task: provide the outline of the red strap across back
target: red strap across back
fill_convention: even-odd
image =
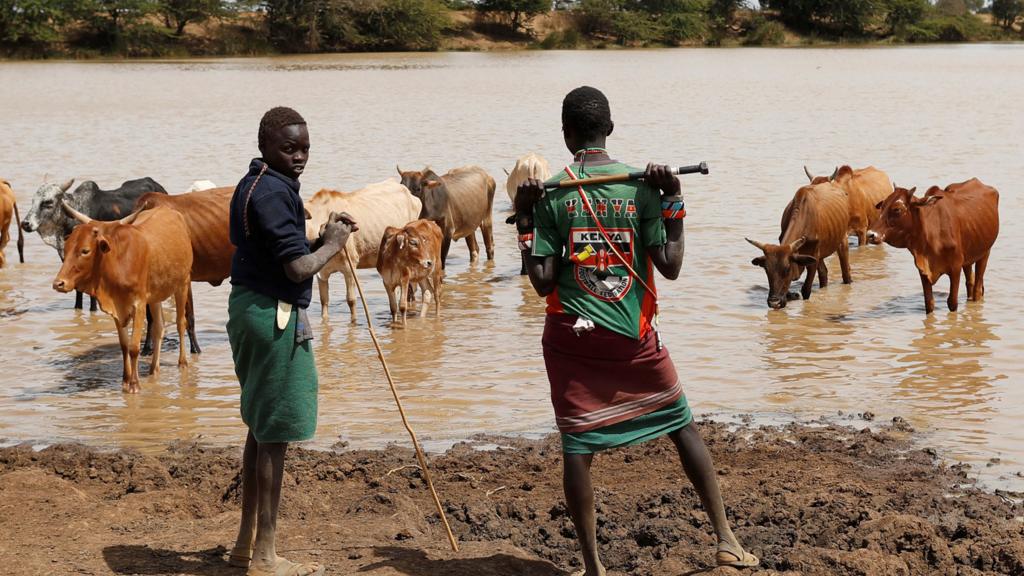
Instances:
[[[615,255],[620,260],[630,273],[647,291],[654,298],[655,304],[655,314],[657,314],[658,300],[657,294],[632,267],[631,265],[619,251],[613,243],[601,222],[596,215],[581,185],[577,185],[577,190],[580,197],[587,212],[594,221],[609,247]],[[564,171],[573,179],[578,179],[569,166],[565,166]]]

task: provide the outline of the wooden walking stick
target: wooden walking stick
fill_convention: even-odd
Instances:
[[[348,250],[343,248],[346,261],[352,273],[367,321],[368,329],[401,416],[402,421],[412,440],[418,460],[441,519],[445,527],[449,541],[453,551],[458,552],[459,548],[432,482],[426,460],[415,434],[409,423],[403,407],[396,387],[374,330],[368,306],[357,275],[355,266]]]

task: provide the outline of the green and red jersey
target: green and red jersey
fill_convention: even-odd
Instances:
[[[534,208],[534,239],[532,255],[538,257],[555,256],[561,258],[556,289],[547,299],[547,313],[565,313],[587,318],[602,327],[638,340],[650,330],[657,299],[635,280],[613,251],[589,212],[577,188],[548,190]],[[666,234],[661,215],[660,192],[639,181],[584,186],[584,193],[595,215],[618,251],[651,288],[655,290],[653,267],[646,248],[666,244]],[[618,174],[640,170],[618,162],[600,165],[586,165],[583,174],[579,172],[579,163],[569,166],[576,178]],[[553,182],[570,176],[563,171],[552,177]]]

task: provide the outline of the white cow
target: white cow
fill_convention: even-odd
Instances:
[[[545,181],[551,177],[551,173],[549,163],[542,157],[535,153],[531,152],[519,158],[511,172],[507,172],[508,176],[506,183],[506,191],[514,207],[516,191],[518,187],[529,178],[533,178]]]
[[[538,154],[530,152],[518,159],[512,171],[507,173],[506,189],[514,210],[517,187],[530,178],[546,181],[552,176],[548,162]],[[525,255],[523,258],[520,274],[526,276]],[[510,224],[514,223],[514,216],[505,221]]]
[[[216,184],[211,181],[207,180],[198,180],[193,182],[185,192],[185,193],[189,193],[208,190],[212,189],[217,188]]]
[[[350,251],[358,269],[376,268],[380,244],[385,231],[390,226],[401,228],[418,218],[421,208],[421,201],[412,195],[408,189],[392,179],[370,185],[352,192],[342,192],[326,189],[320,190],[305,204],[307,219],[307,238],[312,242],[318,238],[322,227],[327,221],[331,213],[347,212],[357,222],[358,230],[350,235],[344,250]],[[318,286],[323,319],[328,318],[329,292],[329,276],[337,271],[343,273],[346,285],[346,299],[349,307],[352,322],[356,322],[354,279],[342,252],[329,261],[317,275]]]

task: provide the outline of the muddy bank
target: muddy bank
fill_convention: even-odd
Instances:
[[[944,466],[896,425],[874,432],[839,426],[727,429],[724,425],[703,421],[702,430],[717,463],[728,510],[741,540],[764,561],[757,574],[829,574],[833,575],[918,574],[967,575],[1024,573],[1024,506],[1005,495],[993,495],[971,487],[963,465]],[[337,453],[292,449],[288,458],[279,547],[282,555],[325,562],[331,574],[410,575],[502,575],[555,576],[577,566],[572,527],[561,499],[559,445],[554,437],[541,441],[482,439],[500,447],[484,452],[463,443],[432,459],[436,482],[464,551],[451,554],[410,451],[403,448]],[[157,458],[128,451],[105,452],[76,445],[59,445],[37,452],[23,446],[0,450],[0,558],[6,574],[236,574],[222,558],[232,542],[238,510],[238,450],[175,444]],[[670,443],[665,440],[600,456],[595,465],[600,536],[606,562],[614,575],[679,575],[707,569],[713,558],[713,538],[695,493],[683,477]],[[709,572],[733,575],[731,568]]]

